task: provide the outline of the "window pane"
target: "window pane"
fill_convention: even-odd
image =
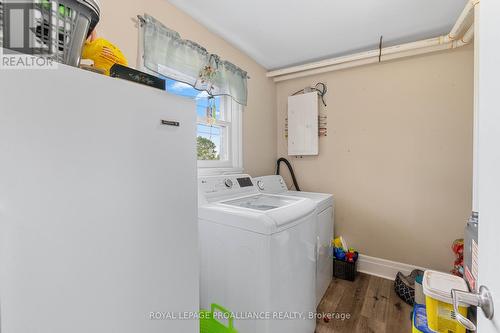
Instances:
[[[170,79],[166,79],[166,90],[171,93],[193,99],[196,97],[199,92],[199,91],[195,89],[191,86],[188,84]]]
[[[202,124],[197,124],[197,150],[198,160],[220,160],[222,157],[223,131],[221,127],[217,126],[213,126]]]
[[[207,117],[207,109],[209,101],[209,94],[205,91],[198,91],[188,84],[170,79],[166,79],[166,90],[170,93],[186,97],[192,99],[196,100],[197,105],[196,108],[198,117],[203,118]],[[221,119],[221,96],[215,96],[214,98],[216,106],[216,115],[217,119]]]
[[[223,160],[227,159],[225,148],[224,146],[225,142],[224,140],[225,136],[226,128],[221,126],[199,123],[197,126],[197,151],[199,160]],[[207,119],[207,109],[209,105],[209,96],[207,92],[203,91],[198,91],[188,84],[183,83],[172,79],[166,79],[166,90],[171,93],[188,98],[196,101],[196,110],[198,118]],[[216,110],[216,120],[223,120],[223,112],[221,109],[221,105],[223,97],[217,96],[210,102],[215,102]]]

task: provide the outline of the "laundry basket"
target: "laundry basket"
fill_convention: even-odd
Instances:
[[[50,55],[55,61],[73,66],[79,66],[82,47],[88,35],[94,28],[99,20],[100,12],[100,8],[97,0],[35,0],[30,7],[30,20],[29,24],[33,37],[29,44],[30,53],[37,55]],[[10,3],[0,0],[0,11],[6,12]],[[25,31],[9,31],[9,36],[24,35]],[[0,45],[3,47],[6,40],[5,35]],[[0,26],[3,26],[3,14],[0,18]],[[10,48],[10,45],[5,45],[5,48]]]
[[[230,312],[226,309],[217,304],[211,304],[211,311],[201,310],[200,313],[200,333],[238,333],[236,329],[234,329],[233,324],[233,319]],[[214,315],[217,312],[219,312],[229,317],[227,326],[217,320]]]
[[[3,16],[3,0],[0,0],[0,48],[4,47],[3,46]]]

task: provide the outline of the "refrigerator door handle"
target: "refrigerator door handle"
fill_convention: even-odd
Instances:
[[[163,125],[171,126],[180,127],[180,122],[177,121],[165,120],[162,119],[161,122],[162,126]]]

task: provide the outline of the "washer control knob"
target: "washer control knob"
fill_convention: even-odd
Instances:
[[[260,179],[257,183],[257,185],[260,190],[264,190],[264,182],[261,180]]]
[[[232,188],[233,184],[232,180],[230,179],[226,179],[224,182],[225,186],[228,188]]]

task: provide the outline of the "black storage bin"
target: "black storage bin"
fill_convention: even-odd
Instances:
[[[337,278],[350,281],[354,281],[356,277],[357,267],[357,260],[354,262],[348,262],[341,260],[335,259],[334,257],[333,262],[333,276]]]

